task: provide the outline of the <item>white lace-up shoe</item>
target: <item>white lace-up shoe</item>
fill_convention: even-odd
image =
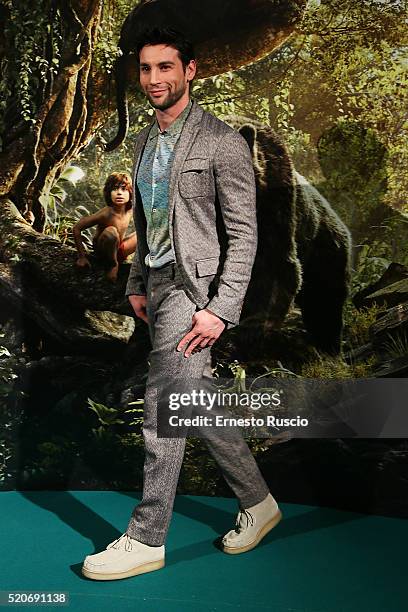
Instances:
[[[109,544],[105,550],[96,554],[86,556],[82,568],[82,574],[88,578],[96,580],[113,580],[125,578],[160,569],[165,566],[165,549],[164,545],[155,547],[144,544],[124,533],[117,539]]]
[[[254,548],[272,528],[276,526],[282,518],[282,514],[277,503],[270,493],[262,502],[261,502],[247,509],[240,510],[237,517],[235,529],[228,532],[222,539],[223,552],[230,554],[239,554],[250,550]]]

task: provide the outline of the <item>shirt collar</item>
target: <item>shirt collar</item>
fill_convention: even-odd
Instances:
[[[150,140],[158,136],[159,133],[166,135],[178,136],[181,132],[185,122],[188,116],[192,106],[192,101],[191,98],[186,107],[170,125],[167,129],[161,132],[156,118],[152,125],[149,135],[149,140]]]

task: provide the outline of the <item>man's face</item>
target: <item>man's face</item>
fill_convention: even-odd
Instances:
[[[178,52],[175,48],[161,44],[159,45],[147,45],[142,48],[140,52],[140,84],[149,101],[154,108],[161,110],[165,110],[171,107],[175,104],[184,96],[188,97],[189,93],[189,83],[195,75],[196,69],[195,61],[191,60],[185,70]]]

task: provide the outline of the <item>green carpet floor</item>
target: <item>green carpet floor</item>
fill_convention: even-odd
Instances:
[[[82,577],[80,570],[84,556],[101,550],[125,530],[132,510],[139,497],[135,493],[95,491],[14,491],[0,493],[1,522],[0,591],[64,591],[69,593],[69,606],[39,606],[44,608],[99,612],[129,610],[160,612],[238,610],[246,611],[271,610],[278,612],[405,612],[408,608],[407,571],[408,520],[371,516],[303,505],[281,504],[284,520],[251,552],[234,556],[223,554],[213,544],[217,536],[233,527],[237,508],[235,499],[177,496],[173,518],[166,546],[166,567],[156,572],[117,581],[95,582]]]

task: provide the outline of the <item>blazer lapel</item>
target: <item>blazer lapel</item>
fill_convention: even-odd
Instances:
[[[203,111],[197,103],[193,101],[192,107],[187,118],[175,148],[172,164],[170,176],[168,198],[168,211],[169,227],[171,227],[175,200],[175,192],[179,172],[183,164],[199,130],[201,121],[203,115]]]
[[[138,135],[136,139],[135,147],[134,152],[134,160],[133,173],[132,178],[134,188],[136,184],[137,173],[141,159],[142,153],[150,130],[153,123],[153,121],[141,131]]]
[[[143,223],[144,216],[143,207],[137,184],[137,175],[143,151],[152,123],[151,123],[143,129],[137,136],[134,151],[134,162],[132,174],[134,214],[135,227],[138,222],[139,229],[145,228],[145,222]]]

